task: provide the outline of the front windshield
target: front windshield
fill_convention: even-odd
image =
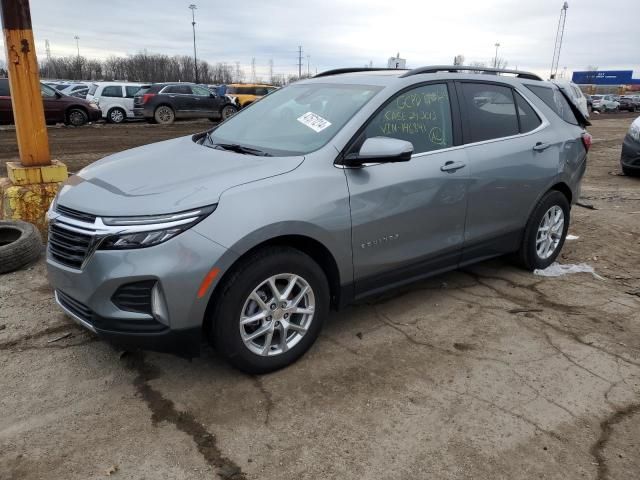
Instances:
[[[309,83],[291,85],[272,93],[234,116],[212,131],[208,139],[208,144],[234,144],[257,149],[271,155],[282,156],[307,154],[324,146],[344,125],[361,108],[380,91],[381,87],[366,85],[332,84]]]

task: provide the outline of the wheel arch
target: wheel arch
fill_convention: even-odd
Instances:
[[[553,190],[558,191],[564,194],[566,197],[570,205],[572,204],[573,198],[573,193],[571,189],[568,184],[562,181],[556,183],[550,187],[547,191],[551,191]]]
[[[215,287],[209,298],[203,320],[203,331],[208,332],[212,324],[213,318],[213,309],[217,302],[226,281],[233,273],[238,264],[244,259],[262,249],[277,246],[294,248],[306,254],[314,260],[326,275],[329,285],[331,308],[336,309],[340,306],[341,284],[340,273],[334,256],[324,244],[316,239],[306,235],[298,234],[288,234],[274,237],[263,241],[253,246],[237,257],[216,283]]]

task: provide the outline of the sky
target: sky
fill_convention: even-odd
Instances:
[[[270,59],[274,62],[274,73],[288,74],[297,72],[298,45],[303,47],[303,70],[313,73],[333,68],[365,65],[386,66],[387,59],[399,52],[409,67],[452,63],[455,55],[462,54],[467,62],[492,62],[496,43],[500,44],[498,56],[508,61],[508,67],[533,71],[548,77],[562,0],[453,0],[436,2],[432,0],[253,0],[232,1],[193,0],[31,0],[31,11],[38,58],[45,59],[45,39],[49,39],[52,56],[76,55],[76,34],[82,56],[94,58],[132,54],[145,50],[156,53],[193,55],[190,3],[195,2],[198,57],[211,62],[239,63],[249,76],[251,61],[255,58],[257,76],[266,78]],[[570,0],[558,73],[567,67],[567,75],[590,66],[606,69],[632,69],[640,79],[640,0]]]

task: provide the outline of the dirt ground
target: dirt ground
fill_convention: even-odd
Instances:
[[[55,307],[42,260],[28,269],[0,277],[0,479],[201,479],[206,478],[243,479],[625,479],[640,477],[640,180],[620,175],[619,160],[621,141],[632,119],[629,115],[601,116],[590,129],[594,137],[581,201],[596,208],[573,207],[570,234],[580,237],[564,244],[561,263],[589,263],[599,276],[584,273],[555,278],[537,277],[500,259],[446,274],[332,315],[318,342],[302,360],[282,371],[256,378],[228,368],[211,350],[191,362],[165,354],[120,352],[75,325]],[[111,151],[204,129],[207,123],[180,124],[168,128],[140,125],[50,129],[54,154],[75,169]],[[0,131],[0,159],[15,157],[15,141],[11,129]]]

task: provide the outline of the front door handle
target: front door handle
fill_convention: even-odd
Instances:
[[[464,162],[460,161],[447,161],[445,164],[440,167],[441,171],[446,172],[453,172],[465,167],[466,165]]]
[[[534,151],[541,152],[545,150],[551,146],[551,145],[547,143],[537,142],[533,148]]]

